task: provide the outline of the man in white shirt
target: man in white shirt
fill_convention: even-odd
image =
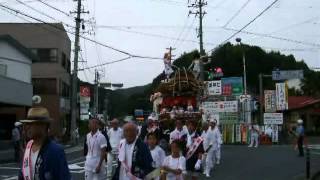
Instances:
[[[176,126],[175,130],[170,133],[170,139],[169,143],[171,144],[174,140],[177,140],[181,142],[186,142],[188,132],[187,129],[183,128],[183,124],[181,120],[176,120]]]
[[[210,127],[213,132],[214,132],[215,136],[217,136],[217,147],[215,151],[214,160],[217,165],[221,164],[220,163],[221,155],[221,146],[223,142],[222,141],[222,135],[219,128],[218,123],[218,121],[214,119],[213,119],[211,120],[210,121],[211,127]]]
[[[210,177],[210,170],[214,168],[216,151],[218,147],[218,141],[219,135],[216,130],[211,130],[209,129],[209,125],[208,123],[204,123],[203,126],[203,131],[201,136],[203,139],[203,146],[205,153],[204,159],[205,163],[205,165],[203,169],[206,176],[206,177]]]
[[[91,119],[89,122],[89,127],[90,131],[87,135],[87,141],[88,151],[86,156],[85,167],[85,179],[88,180],[100,180],[105,179],[106,174],[105,165],[105,161],[107,145],[107,141],[104,135],[98,130],[99,126],[99,120],[97,119]]]
[[[108,174],[112,175],[113,173],[113,167],[112,169],[113,162],[116,158],[117,153],[118,155],[118,150],[119,144],[122,138],[123,138],[123,134],[122,130],[119,126],[119,122],[117,119],[113,119],[111,122],[111,126],[112,128],[108,130],[108,136],[110,140],[110,144],[112,148],[112,152],[110,153],[108,153],[108,160],[107,164]]]
[[[138,132],[138,129],[136,125],[132,123],[128,123],[123,127],[124,131],[123,131],[125,139],[121,140],[119,147],[119,151],[118,160],[119,160],[117,168],[112,180],[123,180],[142,179],[153,170],[152,164],[153,160],[149,149],[147,145],[137,136]]]
[[[259,144],[259,132],[260,134],[259,126],[257,125],[251,125],[250,132],[250,145],[247,147],[251,147],[255,146],[253,147],[257,148]]]

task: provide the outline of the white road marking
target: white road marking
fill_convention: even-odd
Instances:
[[[81,174],[85,172],[84,168],[83,170],[75,171],[70,171],[70,173],[75,174]]]
[[[3,179],[4,180],[17,180],[18,178],[18,176],[14,176],[12,177],[11,177]]]
[[[20,168],[16,167],[0,167],[0,169],[14,170],[20,170]]]
[[[84,169],[84,167],[82,167],[76,164],[72,164],[68,166],[70,170]]]

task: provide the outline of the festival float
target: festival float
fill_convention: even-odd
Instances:
[[[151,94],[150,100],[153,104],[153,110],[158,117],[160,123],[163,129],[174,129],[174,121],[178,119],[184,121],[192,120],[201,122],[202,116],[201,112],[199,110],[199,103],[197,95],[203,91],[203,83],[196,78],[196,73],[189,69],[183,68],[178,68],[171,64],[171,57],[170,53],[166,53],[164,57],[165,71],[165,77],[158,86],[154,90],[155,93]]]

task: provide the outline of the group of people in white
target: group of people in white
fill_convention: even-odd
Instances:
[[[215,120],[211,120],[207,122],[203,122],[201,132],[197,131],[200,124],[196,121],[188,121],[184,124],[183,120],[175,120],[176,127],[170,134],[168,149],[164,149],[159,144],[161,137],[158,132],[159,128],[152,126],[152,128],[147,128],[147,132],[144,138],[141,138],[141,128],[133,122],[127,123],[120,129],[118,120],[114,119],[111,123],[111,127],[105,134],[102,129],[101,121],[97,119],[90,119],[89,124],[90,131],[87,135],[85,145],[87,147],[85,167],[85,180],[99,180],[107,178],[107,174],[114,180],[127,180],[150,179],[158,180],[160,179],[175,180],[179,179],[182,180],[190,178],[197,179],[202,172],[206,177],[210,177],[212,171],[216,165],[220,164],[222,139],[220,131]],[[116,160],[118,162],[116,166],[113,165]]]

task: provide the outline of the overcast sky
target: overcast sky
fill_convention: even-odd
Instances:
[[[177,49],[173,52],[178,56],[184,52],[199,48],[196,29],[198,25],[198,19],[188,14],[189,10],[187,0],[83,0],[84,9],[91,12],[82,16],[86,20],[95,19],[96,23],[94,30],[95,34],[82,34],[103,43],[130,53],[143,56],[162,57],[167,47],[172,46]],[[286,54],[292,54],[299,60],[303,59],[311,67],[320,67],[319,57],[320,39],[320,5],[319,0],[279,0],[275,5],[244,30],[250,32],[267,34],[289,40],[278,40],[273,38],[257,36],[240,32],[236,37],[241,37],[243,43],[262,46],[266,50],[274,49]],[[233,15],[243,7],[242,11],[225,27],[232,29],[239,29],[249,22],[275,0],[219,0],[208,0],[208,6],[204,8],[207,13],[204,19],[204,39],[206,52],[211,50],[235,32],[223,28]],[[130,87],[150,83],[154,77],[163,71],[163,64],[161,60],[139,59],[135,58],[98,68],[103,72],[104,76],[101,81],[116,83],[124,83],[125,87]],[[19,0],[51,16],[56,20],[47,17],[19,3],[15,0],[0,0],[1,3],[46,21],[53,22],[61,21],[74,26],[73,19],[48,7],[36,0]],[[81,39],[82,56],[88,63],[80,63],[80,68],[87,67],[127,57],[125,55]],[[75,10],[76,2],[69,0],[45,0],[45,2],[63,11],[68,12]],[[23,20],[0,9],[0,22],[27,22]],[[93,70],[80,71],[79,75],[82,80],[93,82],[94,77]],[[92,26],[86,23],[86,30],[91,32]],[[66,27],[67,30],[74,31],[71,27]],[[74,42],[74,37],[70,34],[70,39]],[[231,43],[235,43],[234,37]],[[297,42],[289,42],[293,40]]]

